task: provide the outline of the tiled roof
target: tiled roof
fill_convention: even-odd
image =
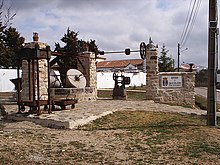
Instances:
[[[117,68],[120,68],[128,66],[130,64],[134,65],[134,66],[138,65],[142,65],[143,61],[142,59],[131,59],[127,60],[123,60],[109,61],[105,61],[97,62],[97,68],[115,68],[113,67]]]
[[[105,59],[103,60],[107,59],[105,57],[97,56],[96,59]]]
[[[183,64],[181,64],[180,67],[182,69],[186,69],[186,70],[190,69],[190,65],[185,63]],[[194,69],[196,69],[196,67],[194,63],[192,67]]]

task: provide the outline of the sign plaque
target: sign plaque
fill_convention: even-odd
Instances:
[[[168,76],[162,76],[161,85],[163,87],[169,87],[171,88],[182,87],[182,76],[176,75],[170,75]]]

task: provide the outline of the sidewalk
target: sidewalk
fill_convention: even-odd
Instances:
[[[65,129],[73,129],[78,127],[78,126],[86,124],[98,118],[112,113],[116,111],[148,111],[167,112],[171,112],[188,114],[193,115],[206,115],[206,111],[195,109],[187,108],[179,106],[172,106],[164,104],[158,104],[151,101],[142,101],[112,100],[104,100],[90,101],[77,103],[75,109],[64,110],[58,111],[54,111],[50,114],[46,113],[39,116],[33,115],[26,116],[15,113],[18,111],[16,105],[4,105],[8,114],[8,119],[19,121],[30,121],[43,126],[52,128]],[[218,111],[217,116],[220,116],[220,114]]]

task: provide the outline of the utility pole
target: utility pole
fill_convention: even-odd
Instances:
[[[178,42],[178,71],[179,73],[180,61],[180,44]]]
[[[207,125],[210,126],[215,126],[217,125],[216,108],[216,78],[217,74],[216,57],[216,48],[217,26],[217,0],[209,0],[209,25],[208,44],[208,83],[207,102]]]

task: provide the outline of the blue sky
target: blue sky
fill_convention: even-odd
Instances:
[[[177,44],[180,40],[188,10],[189,5],[191,0],[106,0],[23,0],[6,0],[7,4],[12,4],[12,12],[16,12],[17,14],[13,21],[13,25],[25,38],[27,43],[28,42],[32,41],[32,32],[38,32],[40,37],[40,41],[48,43],[53,50],[55,41],[61,43],[60,39],[62,38],[68,27],[72,30],[79,32],[79,38],[86,40],[95,39],[100,50],[110,51],[111,50],[124,50],[126,47],[135,50],[139,49],[140,42],[144,41],[148,43],[149,37],[152,37],[154,43],[159,45],[160,49],[164,43],[169,52],[172,57],[177,61]],[[203,0],[192,32],[185,46],[189,49],[181,53],[181,62],[190,63],[192,62],[198,65],[207,66],[207,52],[208,20],[208,2]],[[111,60],[133,58],[140,58],[139,53],[134,53],[129,56],[125,56],[124,54],[118,54],[106,55],[107,60]]]

